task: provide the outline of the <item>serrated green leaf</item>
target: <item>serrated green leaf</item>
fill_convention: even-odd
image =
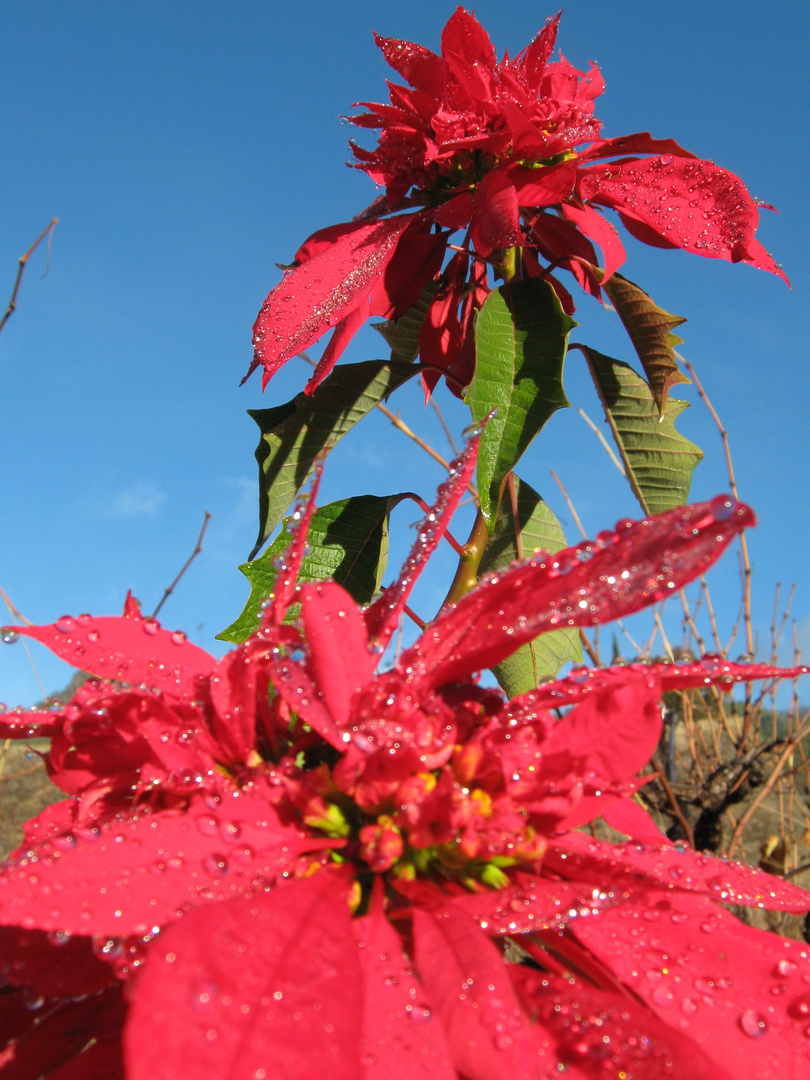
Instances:
[[[283,405],[268,409],[247,411],[260,427],[261,437],[255,454],[259,467],[259,531],[256,544],[249,558],[253,558],[271,534],[312,473],[317,456],[324,450],[333,448],[342,437],[378,403],[415,374],[417,370],[413,365],[376,360],[338,366],[310,397],[302,393]]]
[[[333,579],[345,588],[358,604],[368,603],[380,586],[385,569],[388,551],[388,518],[392,509],[404,496],[379,496],[365,495],[340,500],[316,509],[312,517],[307,537],[310,550],[303,560],[298,581],[305,581]],[[245,641],[257,628],[263,601],[272,594],[278,569],[273,562],[289,547],[290,539],[287,529],[291,516],[284,519],[285,527],[261,557],[239,567],[251,584],[251,592],[244,609],[234,623],[218,635],[220,639],[237,643]]]
[[[657,406],[659,417],[663,417],[670,389],[677,384],[690,382],[689,378],[680,372],[673,349],[683,341],[670,331],[685,322],[685,318],[673,315],[658,307],[641,288],[616,272],[602,287],[610,298],[630,337],[642,365]]]
[[[657,405],[649,386],[630,366],[587,347],[581,347],[587,361],[627,474],[632,489],[645,513],[656,514],[687,503],[694,468],[703,459],[703,451],[675,430],[675,420],[688,406],[688,402],[669,398],[660,421]]]
[[[490,535],[495,527],[502,483],[545,423],[557,409],[568,406],[562,383],[562,372],[570,329],[576,324],[564,313],[552,286],[538,279],[530,279],[502,286],[489,295],[477,317],[475,330],[476,350],[476,370],[465,400],[470,407],[474,421],[481,422],[497,405],[498,413],[488,424],[482,436],[477,463],[477,479],[482,513]]]
[[[578,629],[566,628],[541,634],[493,669],[499,684],[510,698],[533,689],[543,681],[556,676],[562,666],[569,661],[581,662],[582,656]],[[568,545],[559,521],[540,496],[529,484],[514,475],[514,482],[523,557],[528,557],[541,548],[555,553]],[[518,556],[517,535],[511,499],[508,490],[504,495],[495,529],[482,558],[480,569],[482,573],[505,568]]]
[[[439,282],[431,279],[422,290],[418,303],[409,309],[398,319],[372,323],[373,328],[379,332],[391,349],[391,361],[409,364],[415,361],[419,352],[419,337],[421,328],[430,306],[438,290]]]

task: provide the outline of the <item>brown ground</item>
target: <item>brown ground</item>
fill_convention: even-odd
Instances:
[[[0,858],[4,858],[23,841],[22,824],[36,815],[49,804],[59,801],[66,797],[50,781],[36,749],[44,751],[48,745],[46,740],[34,740],[29,744],[18,742],[0,745],[0,754],[2,758],[2,771],[0,775]]]

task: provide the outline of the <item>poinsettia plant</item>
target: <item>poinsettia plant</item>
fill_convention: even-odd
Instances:
[[[250,413],[259,425],[260,529],[248,567],[253,593],[243,616],[221,636],[238,643],[250,632],[267,587],[277,550],[255,559],[314,468],[319,453],[332,449],[367,413],[418,373],[429,396],[440,378],[468,405],[474,424],[495,413],[484,434],[477,466],[478,514],[466,546],[466,584],[456,582],[456,597],[492,566],[496,536],[510,541],[512,558],[533,546],[564,547],[563,527],[536,492],[514,472],[526,450],[558,409],[568,406],[562,375],[567,355],[575,347],[587,363],[631,488],[646,515],[685,504],[701,450],[678,433],[674,422],[688,404],[669,395],[674,386],[691,380],[680,370],[673,331],[684,320],[659,308],[641,287],[619,273],[627,254],[610,216],[614,214],[635,240],[756,267],[788,279],[755,237],[760,207],[737,176],[665,139],[642,133],[606,138],[594,111],[605,84],[596,66],[583,73],[561,56],[553,59],[560,16],[551,19],[527,48],[499,60],[489,37],[474,16],[459,6],[442,31],[440,55],[414,43],[377,37],[384,59],[407,84],[389,83],[389,104],[364,103],[351,121],[363,132],[379,132],[374,148],[352,144],[355,163],[385,191],[352,221],[321,228],[306,239],[261,308],[254,329],[252,371],[262,367],[264,388],[282,365],[332,332],[302,397]],[[642,370],[580,342],[570,345],[575,304],[562,279],[568,275],[593,299],[611,302],[627,333]],[[370,510],[367,503],[348,501],[333,511],[353,538],[366,572],[342,581],[357,602],[369,602],[385,570],[378,537],[397,495]],[[582,656],[577,635],[559,633],[527,647],[497,675],[509,694],[527,690]],[[335,365],[357,329],[373,316],[391,352],[390,359]]]
[[[253,636],[220,661],[143,615],[130,597],[122,618],[80,616],[21,630],[95,675],[63,709],[3,715],[0,734],[11,738],[51,736],[45,766],[68,797],[27,824],[25,841],[0,872],[4,1022],[10,1040],[0,1060],[0,1075],[185,1080],[237,1077],[537,1077],[689,1077],[798,1076],[809,1060],[810,958],[802,944],[745,927],[724,910],[724,902],[810,912],[810,893],[758,871],[669,844],[634,797],[662,730],[660,699],[666,689],[799,674],[712,658],[681,664],[582,670],[513,699],[471,680],[549,625],[587,625],[633,612],[703,572],[753,516],[728,496],[617,527],[578,549],[534,556],[486,579],[438,617],[387,671],[380,662],[421,569],[443,533],[474,469],[477,435],[443,486],[400,576],[371,606],[361,610],[336,582],[296,584],[314,504],[301,509],[286,552],[286,568]],[[598,841],[577,829],[600,816],[629,838],[623,845]],[[293,625],[284,619],[293,603],[301,613]]]
[[[441,56],[412,43],[377,38],[386,60],[409,85],[390,85],[390,105],[369,104],[352,122],[381,134],[373,150],[354,145],[355,163],[386,191],[354,220],[312,233],[263,306],[254,329],[254,361],[267,383],[280,366],[333,330],[304,395],[252,414],[261,428],[259,552],[314,472],[313,493],[299,502],[266,553],[244,567],[253,589],[244,613],[221,635],[237,646],[220,660],[145,616],[129,594],[121,617],[65,616],[50,626],[6,628],[39,641],[90,676],[66,705],[0,713],[0,737],[51,740],[42,760],[63,798],[26,824],[24,841],[0,868],[1,1080],[271,1080],[394,1080],[734,1078],[800,1079],[810,1064],[810,957],[804,944],[745,926],[728,905],[810,913],[810,894],[785,879],[669,841],[644,807],[666,691],[798,676],[808,669],[731,662],[716,654],[681,662],[579,667],[556,679],[566,661],[581,659],[579,631],[663,600],[706,570],[755,517],[731,496],[686,506],[692,471],[702,454],[673,427],[685,404],[668,396],[680,373],[671,317],[619,272],[626,255],[608,210],[640,241],[783,273],[755,238],[759,207],[736,176],[648,133],[604,139],[594,113],[602,76],[553,59],[559,16],[513,59],[498,56],[478,20],[460,7],[442,32]],[[514,466],[565,397],[561,378],[575,306],[560,274],[566,272],[594,299],[609,298],[624,323],[644,373],[581,344],[632,487],[645,513],[571,549],[557,520]],[[355,496],[318,508],[314,498],[325,456],[372,408],[418,373],[429,396],[441,379],[469,405],[474,423],[398,577],[383,589],[389,511],[403,494]],[[404,651],[388,650],[420,575],[475,478],[477,515],[443,605]],[[349,340],[374,315],[392,358],[335,366]]]

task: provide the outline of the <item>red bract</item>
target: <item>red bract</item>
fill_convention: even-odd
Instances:
[[[373,152],[353,145],[357,166],[386,188],[386,194],[355,221],[322,230],[305,241],[283,281],[269,294],[254,326],[254,367],[264,366],[263,386],[281,365],[335,326],[334,334],[306,390],[310,393],[329,372],[350,339],[371,314],[395,319],[416,302],[424,285],[438,276],[439,285],[420,338],[422,362],[451,371],[455,389],[469,381],[471,370],[465,351],[472,314],[487,294],[481,259],[501,263],[504,249],[523,248],[525,273],[547,277],[554,285],[565,308],[574,310],[569,294],[550,274],[558,268],[570,271],[581,286],[594,295],[626,258],[620,238],[602,210],[614,209],[629,232],[644,243],[755,266],[787,278],[755,238],[759,206],[738,177],[708,161],[699,160],[672,140],[658,140],[643,132],[605,140],[593,106],[605,85],[595,65],[584,74],[563,58],[551,62],[560,16],[551,20],[524,51],[500,61],[485,31],[472,15],[459,6],[442,32],[441,57],[416,44],[377,37],[386,60],[411,86],[389,84],[390,104],[364,103],[369,111],[351,119],[356,126],[381,132]],[[440,274],[448,240],[459,229],[467,230],[463,249]],[[602,251],[601,269],[594,244]]]
[[[732,903],[808,912],[810,895],[779,878],[669,844],[633,797],[662,731],[660,700],[665,689],[800,673],[709,658],[696,662],[581,671],[510,701],[470,680],[473,670],[496,663],[549,625],[584,625],[635,610],[702,573],[753,515],[725,497],[606,532],[592,544],[516,564],[443,612],[389,671],[377,668],[418,574],[446,527],[474,465],[475,440],[454,467],[399,579],[365,612],[334,582],[296,586],[312,502],[302,515],[261,624],[252,638],[219,662],[128,609],[124,619],[80,619],[22,630],[69,660],[77,654],[95,677],[58,711],[3,714],[0,736],[51,735],[46,764],[53,779],[70,797],[27,824],[25,840],[0,871],[4,1043],[2,1077],[127,1077],[131,1080],[209,1080],[261,1076],[485,1080],[529,1076],[649,1080],[674,1072],[696,1078],[799,1077],[810,1055],[810,960],[801,945],[744,928],[718,905]],[[601,816],[629,838],[623,845],[601,843],[575,829]],[[504,962],[511,941],[535,966]],[[300,602],[300,622],[282,621],[292,601]]]

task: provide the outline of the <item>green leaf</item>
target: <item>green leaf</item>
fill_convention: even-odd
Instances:
[[[688,406],[688,402],[669,398],[660,421],[657,405],[649,386],[630,366],[587,347],[581,347],[586,358],[633,491],[646,514],[660,513],[687,502],[694,469],[703,457],[703,451],[675,430],[675,420]]]
[[[283,405],[268,409],[247,411],[260,427],[261,437],[255,455],[259,465],[259,531],[256,544],[249,558],[253,558],[271,534],[312,473],[317,456],[324,450],[333,448],[342,437],[378,403],[414,375],[418,370],[413,365],[376,360],[338,366],[310,397],[302,393]]]
[[[382,336],[391,349],[391,361],[410,364],[416,360],[419,352],[419,337],[421,328],[430,306],[438,290],[439,282],[431,279],[422,290],[418,303],[406,311],[400,318],[371,324]]]
[[[668,396],[672,386],[691,381],[680,372],[673,348],[683,342],[670,331],[685,322],[685,318],[670,314],[658,307],[641,288],[616,272],[602,287],[610,298],[630,337],[643,367],[658,410],[659,417],[663,417]]]
[[[302,582],[332,578],[346,589],[358,604],[369,603],[380,587],[387,560],[388,548],[388,520],[390,511],[405,495],[381,496],[364,495],[340,500],[316,509],[312,517],[307,539],[310,550],[303,560],[298,580]],[[257,628],[263,601],[271,595],[278,570],[274,563],[288,548],[291,539],[287,530],[292,518],[286,517],[283,529],[261,557],[239,567],[251,584],[251,592],[244,609],[234,623],[218,635],[220,639],[236,643],[244,642]]]
[[[537,278],[500,286],[489,295],[476,319],[476,370],[465,400],[470,407],[474,422],[482,421],[497,405],[497,415],[488,423],[481,440],[477,468],[477,479],[482,513],[490,535],[495,527],[502,482],[548,419],[559,408],[568,406],[562,383],[562,372],[570,329],[576,324],[564,313],[551,285]]]
[[[555,677],[563,665],[569,661],[581,662],[582,657],[579,633],[576,628],[566,628],[541,634],[493,669],[499,683],[510,698],[535,688],[540,682]],[[528,557],[540,548],[554,553],[568,545],[559,521],[540,496],[529,484],[514,475],[514,482],[523,556]],[[518,555],[515,521],[510,494],[506,489],[492,537],[482,556],[481,572],[489,572],[507,567]]]

